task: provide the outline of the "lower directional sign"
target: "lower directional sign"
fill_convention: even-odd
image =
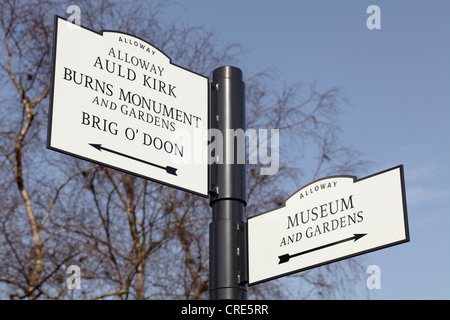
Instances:
[[[287,199],[284,207],[248,218],[248,267],[249,285],[253,285],[276,278],[379,249],[409,241],[403,169],[401,165],[359,180],[352,176],[339,176],[329,177],[315,181],[297,191]]]

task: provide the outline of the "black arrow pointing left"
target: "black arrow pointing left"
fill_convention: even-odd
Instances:
[[[368,234],[354,234],[354,236],[341,240],[327,244],[314,248],[304,251],[290,255],[291,254],[285,254],[278,257],[279,259],[279,264],[285,263],[289,261],[291,257],[292,258],[295,257],[315,251],[322,249],[348,241],[354,240],[355,241],[359,240],[359,239]]]
[[[176,172],[178,168],[174,168],[169,166],[163,166],[143,160],[114,150],[104,147],[100,144],[88,144],[91,146],[95,148],[100,151],[105,151],[124,157],[149,165],[159,168],[164,170],[169,174],[177,176]]]

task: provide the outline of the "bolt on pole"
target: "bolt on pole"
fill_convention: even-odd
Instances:
[[[244,218],[244,208],[247,202],[246,191],[246,163],[238,163],[237,159],[243,154],[245,160],[245,143],[235,143],[234,131],[238,129],[245,131],[245,88],[242,71],[236,67],[224,66],[214,70],[211,95],[210,127],[217,129],[222,133],[223,143],[222,160],[218,154],[215,155],[215,163],[210,164],[210,205],[212,209],[212,221],[210,225],[210,253],[209,257],[210,269],[210,284],[209,293],[212,300],[232,299],[237,300],[247,299],[247,261],[246,224]],[[238,151],[239,146],[244,149]]]

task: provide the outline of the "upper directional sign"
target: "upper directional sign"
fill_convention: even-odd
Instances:
[[[206,197],[208,193],[207,139],[208,119],[208,79],[171,63],[170,58],[142,39],[121,32],[104,31],[100,34],[70,23],[59,17],[55,17],[52,93],[50,99],[50,108],[47,147],[52,149],[159,182]]]
[[[249,285],[255,284],[300,271],[397,244],[409,241],[409,236],[404,188],[403,166],[399,166],[359,180],[351,176],[340,176],[330,177],[315,181],[297,191],[285,203],[284,207],[255,216],[248,219],[248,267]]]

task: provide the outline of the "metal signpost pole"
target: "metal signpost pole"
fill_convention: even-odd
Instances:
[[[218,129],[223,137],[223,154],[216,150],[215,155],[215,163],[211,164],[210,175],[211,182],[210,203],[212,210],[212,221],[210,225],[210,299],[214,300],[231,299],[247,299],[247,256],[246,235],[244,217],[244,209],[247,200],[246,193],[245,136],[243,144],[235,142],[235,130],[245,132],[245,86],[241,69],[225,66],[216,69],[213,74],[213,80],[211,94],[211,112],[210,116],[212,129]],[[242,164],[242,155],[244,160]]]

